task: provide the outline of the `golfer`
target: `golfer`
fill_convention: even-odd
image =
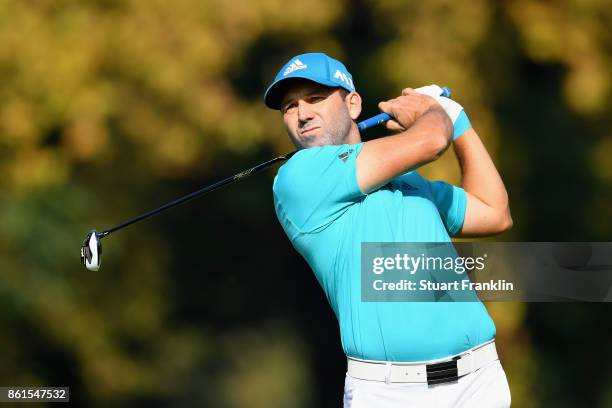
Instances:
[[[495,325],[481,302],[361,302],[361,242],[449,242],[451,236],[470,237],[498,234],[512,227],[506,189],[488,153],[459,104],[440,96],[441,89],[436,86],[403,90],[401,96],[379,103],[379,109],[394,118],[385,124],[392,135],[363,143],[356,122],[361,112],[362,101],[351,75],[342,63],[322,53],[310,53],[291,57],[264,94],[266,106],[280,111],[290,139],[299,151],[279,169],[273,188],[276,214],[293,246],[307,261],[324,291],[339,322],[342,345],[348,362],[344,393],[344,407],[506,407],[510,405],[509,387],[495,348]],[[416,169],[439,158],[452,143],[462,171],[461,187],[438,181],[433,182],[420,177]]]

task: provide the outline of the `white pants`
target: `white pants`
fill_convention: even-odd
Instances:
[[[418,407],[435,408],[458,407],[495,408],[510,407],[511,399],[509,387],[505,373],[498,359],[497,360],[468,375],[461,377],[458,381],[430,386],[425,383],[395,383],[387,384],[383,382],[358,379],[351,377],[347,374],[345,381],[344,398],[344,408],[397,408]]]

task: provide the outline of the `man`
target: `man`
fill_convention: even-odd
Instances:
[[[488,153],[459,105],[449,99],[429,96],[408,88],[399,97],[380,103],[379,108],[394,118],[385,124],[393,135],[362,143],[356,121],[361,112],[361,97],[355,90],[352,77],[343,64],[320,52],[295,56],[282,69],[264,95],[266,105],[281,112],[289,137],[299,150],[278,172],[273,189],[277,216],[293,245],[311,266],[339,321],[342,344],[348,360],[344,399],[344,407],[395,407],[420,406],[452,407],[456,406],[503,407],[510,405],[508,384],[494,347],[495,326],[481,302],[362,302],[360,284],[360,251],[362,242],[450,242],[450,236],[481,236],[501,233],[512,226],[505,187]],[[431,182],[419,176],[415,169],[440,157],[452,141],[463,174],[461,188],[442,182]],[[434,96],[431,86],[420,90]]]

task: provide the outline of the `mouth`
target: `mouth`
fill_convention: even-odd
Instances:
[[[315,126],[313,127],[307,128],[302,130],[299,132],[301,135],[305,135],[310,133],[320,128],[321,127]]]

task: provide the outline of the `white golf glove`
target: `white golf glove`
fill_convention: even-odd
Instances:
[[[463,107],[452,99],[446,97],[440,96],[443,92],[442,88],[436,85],[429,85],[414,89],[417,92],[433,97],[443,108],[451,120],[454,125],[459,115],[463,109]]]

